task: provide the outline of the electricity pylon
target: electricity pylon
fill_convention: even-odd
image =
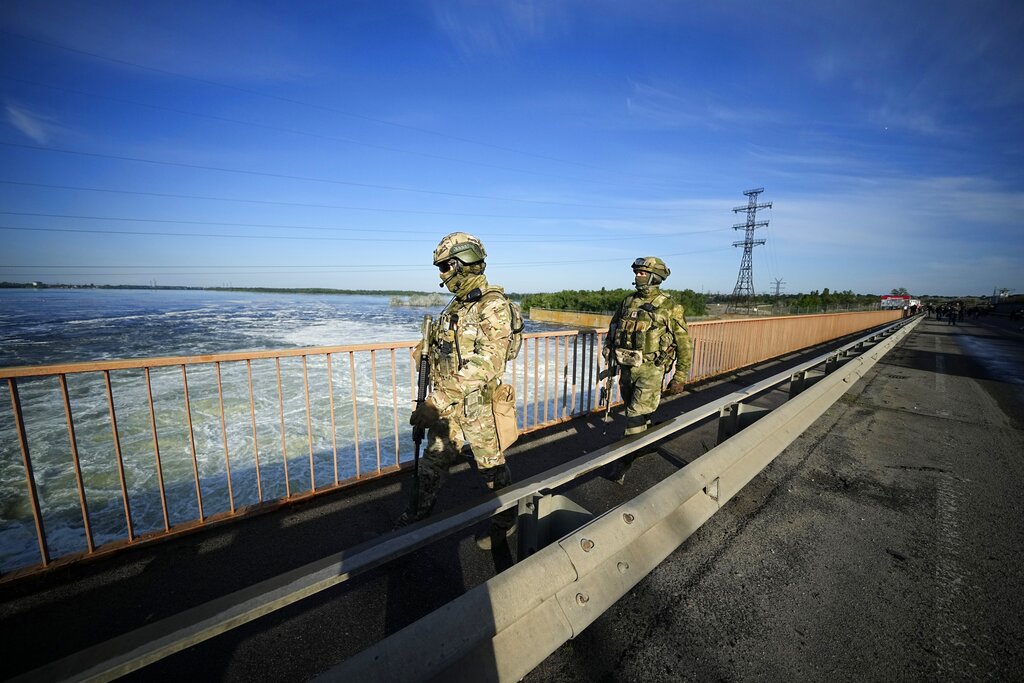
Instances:
[[[765,244],[766,240],[762,239],[754,239],[754,232],[756,228],[768,226],[768,221],[757,222],[756,217],[757,209],[772,208],[772,202],[758,203],[757,198],[765,188],[757,188],[743,192],[748,198],[748,205],[734,208],[733,212],[746,212],[747,216],[746,222],[731,226],[736,230],[744,229],[745,233],[744,240],[733,242],[733,246],[743,246],[744,249],[739,272],[729,309],[737,307],[742,303],[746,307],[750,306],[754,296],[752,269],[752,257],[753,247]]]

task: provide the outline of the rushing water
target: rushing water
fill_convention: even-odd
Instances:
[[[180,290],[37,290],[13,289],[0,291],[0,368],[6,366],[154,356],[190,355],[229,351],[380,342],[415,339],[419,334],[419,320],[430,310],[388,306],[388,297],[362,296],[266,294]]]
[[[212,514],[319,487],[408,457],[407,407],[411,399],[409,355],[401,350],[393,356],[379,352],[374,367],[364,359],[353,366],[346,357],[336,357],[329,374],[325,356],[281,359],[281,387],[274,360],[252,361],[252,401],[246,363],[224,363],[220,379],[213,364],[190,366],[187,372],[188,403],[186,407],[181,366],[153,369],[151,377],[159,449],[155,449],[144,373],[138,369],[110,373],[130,516],[135,535],[161,529],[181,522]],[[416,340],[423,315],[439,310],[390,306],[387,297],[146,290],[0,290],[0,367],[85,361]],[[53,557],[86,549],[85,530],[59,380],[28,380],[18,384],[49,550]],[[66,376],[90,522],[96,545],[127,537],[127,519],[102,373]],[[39,550],[7,387],[0,398],[0,572],[39,562]],[[380,434],[384,452],[376,448],[375,432]],[[334,413],[329,410],[331,392],[337,398]],[[155,467],[154,450],[160,450],[160,468]],[[308,383],[310,399],[308,410],[304,387]]]

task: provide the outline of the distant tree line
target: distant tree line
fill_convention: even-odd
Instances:
[[[879,304],[880,296],[873,294],[856,294],[850,290],[839,292],[832,292],[826,287],[820,291],[814,290],[807,294],[798,294],[791,297],[787,296],[780,296],[780,301],[784,301],[789,306],[802,309],[820,309],[825,310],[839,308],[870,306]]]
[[[523,294],[510,294],[519,300],[522,308],[526,311],[533,307],[562,310],[589,312],[614,312],[625,297],[635,291],[631,289],[610,289],[602,288],[598,290],[563,290],[551,293]],[[684,306],[686,314],[692,316],[700,316],[706,314],[707,297],[690,289],[682,290],[662,289],[674,301]]]

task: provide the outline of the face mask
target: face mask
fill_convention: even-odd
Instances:
[[[482,274],[478,272],[473,272],[475,269],[463,266],[460,264],[453,264],[448,269],[440,270],[439,275],[441,282],[439,286],[446,287],[451,293],[457,296],[463,295],[470,291],[479,284],[478,280],[483,280]]]
[[[442,285],[448,289],[453,294],[458,295],[472,274],[463,272],[459,273],[452,273],[446,274],[447,278],[442,277]]]
[[[642,271],[635,271],[634,286],[638,288],[647,288],[652,284],[653,276],[651,273]]]

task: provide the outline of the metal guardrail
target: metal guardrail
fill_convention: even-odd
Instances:
[[[0,397],[0,454],[10,476],[19,453],[25,494],[4,507],[34,528],[39,560],[0,558],[2,578],[123,548],[328,492],[399,471],[409,458],[401,446],[411,441],[406,416],[415,395],[414,367],[408,352],[416,342],[373,344],[0,368],[0,380],[7,380],[9,397]],[[507,369],[505,380],[517,389],[520,432],[531,432],[595,411],[604,333],[567,331],[527,334],[520,356]],[[899,312],[876,312],[692,323],[694,353],[689,382],[696,382],[898,318]],[[63,529],[56,542],[48,529]]]
[[[805,366],[789,378],[800,386],[790,400],[632,500],[614,508],[402,630],[317,677],[315,681],[376,681],[473,680],[518,681],[569,639],[573,639],[627,593],[781,453],[919,322],[919,317],[864,354],[837,368],[838,355],[825,360],[825,376],[808,388]],[[717,403],[723,420],[740,413],[727,398]],[[679,429],[679,425],[660,430],[660,439]]]
[[[551,635],[549,652],[578,631],[566,635],[553,611],[556,594],[563,599],[572,584],[599,565],[605,566],[626,541],[633,542],[662,523],[652,513],[668,507],[660,496],[685,496],[684,515],[696,504],[707,516],[697,524],[668,520],[662,528],[675,533],[688,529],[667,551],[659,539],[656,552],[670,552],[827,408],[821,397],[844,393],[854,377],[860,376],[903,335],[894,335],[910,321],[901,321],[769,378],[676,417],[637,436],[615,443],[518,483],[500,493],[222,597],[75,654],[24,675],[25,680],[111,680],[326,589],[474,525],[539,494],[546,494],[614,461],[718,414],[721,419],[719,430],[729,454],[720,445],[659,485],[655,504],[635,500],[600,517],[593,524],[616,526],[609,533],[618,540],[606,547],[602,532],[580,530],[566,538],[597,538],[601,551],[591,556],[565,551],[567,540],[553,544],[374,647],[354,657],[326,676],[330,680],[420,680],[443,674],[445,678],[456,673],[448,667],[477,648],[495,647],[506,627],[528,628],[532,635],[517,633],[499,645],[537,643]],[[759,430],[740,432],[741,438],[727,438],[746,424],[740,406],[788,382],[791,400],[772,414],[782,420],[786,406],[807,410],[798,429],[791,421],[782,437],[767,429],[767,418],[758,423]],[[521,669],[538,654],[502,653],[502,666],[521,667],[511,674],[503,667],[501,676],[517,681],[536,664]],[[516,621],[526,612],[539,609],[555,620],[542,626],[554,630],[553,634]],[[639,574],[641,563],[628,564],[635,571],[616,585],[624,593],[652,568]],[[758,453],[753,465],[736,466],[755,445],[764,443],[773,454]],[[866,350],[849,371],[836,372],[841,361]],[[584,626],[594,619],[597,602],[588,592],[586,602],[595,602]],[[600,603],[606,606],[617,600],[603,594]],[[577,566],[566,565],[566,552]],[[632,520],[616,516],[622,509]],[[475,675],[486,669],[466,668]],[[623,537],[622,522],[630,529]]]

